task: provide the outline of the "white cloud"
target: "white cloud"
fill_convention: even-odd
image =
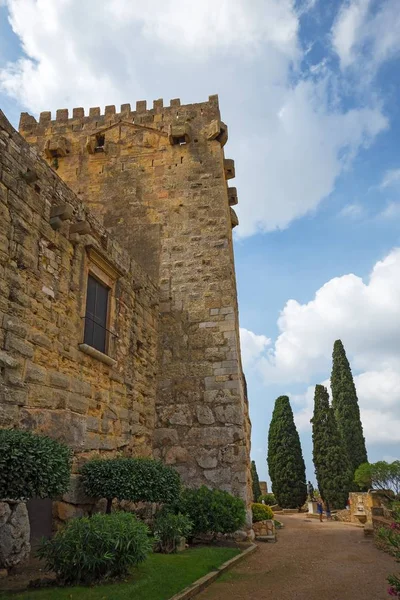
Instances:
[[[343,4],[333,28],[333,46],[340,58],[342,67],[348,67],[355,59],[354,52],[360,32],[365,22],[371,0],[354,0]]]
[[[292,88],[284,88],[279,92],[275,89],[276,107],[266,111],[264,119],[259,122],[255,131],[247,130],[247,137],[236,152],[237,172],[239,176],[244,169],[242,179],[246,195],[240,196],[239,213],[240,226],[238,236],[253,234],[257,228],[268,231],[278,228],[285,228],[294,220],[316,209],[321,201],[333,191],[336,179],[347,169],[360,149],[369,145],[377,135],[387,127],[388,123],[379,108],[363,108],[344,111],[331,105],[329,76],[325,75],[317,81],[302,81]],[[260,189],[260,174],[262,174],[263,183]]]
[[[266,349],[271,342],[270,338],[263,335],[258,335],[244,328],[240,328],[241,354],[244,369],[254,367],[256,362]]]
[[[384,173],[380,187],[382,188],[386,188],[390,186],[395,185],[400,183],[400,168],[396,169],[392,169],[388,170]]]
[[[388,368],[381,371],[367,371],[354,377],[360,408],[360,414],[367,446],[384,443],[389,444],[400,444],[400,372]],[[300,432],[311,431],[310,419],[312,418],[314,401],[314,386],[309,386],[305,392],[291,397],[294,411],[295,422]],[[331,396],[329,379],[320,383],[327,387]]]
[[[332,40],[333,46],[339,57],[342,68],[355,67],[359,74],[360,68],[360,63],[363,62],[368,65],[367,69],[363,68],[363,76],[373,76],[377,68],[385,61],[395,56],[400,50],[400,39],[398,34],[400,27],[400,14],[398,0],[350,0],[343,5],[339,13],[332,30]]]
[[[398,219],[400,216],[400,202],[398,202],[390,201],[386,206],[379,214],[378,216],[381,218],[386,219]]]
[[[353,366],[357,369],[382,368],[400,366],[400,354],[398,342],[400,338],[400,249],[396,248],[385,259],[376,263],[367,282],[352,273],[330,280],[317,291],[314,299],[306,304],[301,304],[294,300],[289,300],[279,316],[278,325],[281,332],[267,358],[262,359],[262,366],[266,379],[281,381],[288,378],[292,381],[307,381],[311,375],[326,370],[329,364],[334,340],[338,338],[342,339],[346,348],[353,356]]]
[[[241,226],[236,230],[240,236],[287,227],[293,220],[315,210],[323,199],[331,195],[337,179],[361,149],[366,147],[389,125],[378,102],[364,96],[361,105],[350,110],[341,109],[335,90],[341,88],[324,60],[309,72],[300,71],[301,59],[308,50],[302,50],[299,40],[299,14],[313,9],[314,1],[305,0],[296,13],[294,0],[252,0],[250,11],[248,0],[205,0],[196,4],[181,0],[108,0],[100,3],[95,0],[86,0],[84,6],[77,0],[8,0],[11,24],[23,47],[24,57],[0,71],[0,90],[19,101],[31,112],[67,107],[118,104],[141,99],[181,97],[184,102],[202,101],[210,94],[219,92],[223,117],[230,127],[230,140],[226,150],[236,159],[237,186],[240,198],[238,210]]]
[[[309,430],[313,407],[314,384],[322,379],[321,374],[330,375],[332,346],[335,339],[342,339],[355,374],[354,379],[357,388],[365,437],[368,444],[400,443],[400,248],[396,248],[385,258],[374,265],[369,280],[365,282],[354,274],[345,275],[329,281],[317,291],[313,300],[306,304],[301,304],[294,300],[289,300],[281,313],[278,323],[281,332],[271,349],[261,348],[257,357],[255,348],[252,358],[266,385],[273,383],[284,383],[286,387],[296,382],[311,384],[304,393],[292,396],[296,422],[300,430]],[[329,379],[321,383],[329,388]]]
[[[339,214],[341,216],[345,218],[356,219],[363,217],[365,214],[365,207],[360,204],[356,203],[352,203],[354,204],[348,204],[343,207]]]

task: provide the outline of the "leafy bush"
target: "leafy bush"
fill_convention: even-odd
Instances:
[[[62,494],[68,489],[71,469],[72,453],[68,447],[46,436],[25,431],[4,429],[0,431],[0,498],[19,499],[28,499],[34,497],[54,497]]]
[[[89,496],[107,499],[107,513],[111,513],[112,499],[125,500],[133,502],[141,501],[170,503],[175,501],[178,497],[180,492],[180,478],[177,472],[160,461],[147,458],[126,458],[118,457],[111,459],[94,459],[87,462],[81,469],[81,473],[85,491]]]
[[[193,489],[187,488],[183,490],[180,501],[180,511],[188,516],[193,525],[191,534],[196,535],[204,533],[231,533],[239,529],[245,522],[245,505],[242,500],[224,491],[218,490],[212,490],[204,486],[197,489]]]
[[[270,493],[266,493],[268,494],[261,495],[258,500],[259,503],[263,503],[263,502],[267,505],[272,506],[276,504],[277,504],[276,498],[275,498],[274,494]]]
[[[400,460],[396,460],[395,462],[389,463],[385,461],[379,461],[376,463],[364,463],[359,466],[355,472],[354,477],[355,483],[361,488],[372,488],[386,492],[390,490],[395,494],[400,494]]]
[[[273,519],[273,512],[270,506],[258,503],[253,503],[252,506],[252,510],[253,522],[257,522],[267,520]]]
[[[87,584],[113,577],[126,575],[130,567],[144,561],[151,549],[151,543],[148,537],[148,527],[131,513],[117,512],[110,515],[96,514],[91,517],[71,519],[52,539],[43,541],[38,550],[38,557],[46,561],[46,568],[56,573],[58,581],[63,585],[82,584]]]
[[[188,537],[192,529],[192,524],[189,517],[180,513],[176,514],[165,509],[162,509],[156,516],[154,527],[154,532],[160,551],[164,553],[170,553],[176,551],[177,544],[181,537]]]
[[[400,511],[395,502],[394,511],[394,521],[391,525],[390,529],[382,528],[378,531],[378,536],[385,544],[388,551],[395,557],[398,562],[400,562]],[[389,575],[387,579],[389,585],[388,592],[390,596],[400,599],[400,574],[398,575]]]

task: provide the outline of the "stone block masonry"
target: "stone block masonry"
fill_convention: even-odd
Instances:
[[[54,121],[49,112],[42,113],[38,122],[25,112],[21,117],[20,132],[97,217],[109,233],[158,284],[160,301],[157,348],[157,359],[152,363],[158,372],[152,452],[178,470],[187,484],[194,486],[204,484],[233,492],[249,502],[251,498],[250,461],[250,425],[246,392],[240,357],[238,310],[232,238],[232,228],[238,223],[233,207],[237,202],[236,189],[228,186],[228,181],[235,176],[234,162],[223,155],[228,136],[227,128],[221,119],[217,96],[211,96],[207,102],[182,106],[179,99],[172,100],[168,106],[158,99],[149,110],[145,101],[138,102],[134,111],[128,103],[117,112],[114,106],[108,106],[102,115],[99,108],[92,108],[86,117],[82,108],[74,109],[71,117],[67,110],[58,110]]]
[[[74,470],[89,457],[101,454],[111,456],[120,452],[136,455],[151,455],[155,416],[156,368],[159,288],[136,262],[113,239],[101,223],[37,152],[12,127],[0,111],[0,427],[18,427],[49,435],[72,446],[75,454]],[[100,266],[108,277],[115,276],[115,284],[111,291],[108,352],[91,355],[82,347],[88,272],[100,272]]]

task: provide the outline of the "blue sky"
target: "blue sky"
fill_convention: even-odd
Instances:
[[[253,427],[252,450],[261,478],[266,478],[266,440],[274,398],[289,393],[301,436],[309,477],[313,477],[310,424],[313,386],[328,380],[333,340],[342,338],[353,366],[370,460],[400,458],[400,163],[398,147],[400,136],[400,45],[398,0],[307,0],[296,2],[289,0],[203,0],[195,5],[184,0],[148,0],[145,6],[135,0],[38,0],[0,0],[0,106],[16,127],[22,109],[35,114],[43,110],[124,103],[144,99],[180,97],[183,103],[205,101],[209,94],[218,93],[223,118],[230,126],[226,155],[235,159],[240,225],[235,231],[235,248],[242,334],[242,353],[248,384]]]

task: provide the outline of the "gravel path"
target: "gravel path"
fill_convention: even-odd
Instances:
[[[324,522],[308,519],[305,514],[280,517],[285,526],[278,534],[278,543],[260,543],[258,551],[225,575],[196,598],[200,600],[362,600],[388,600],[386,577],[389,573],[399,571],[399,565],[389,556],[375,548],[373,539],[364,537],[363,529],[337,522]]]

